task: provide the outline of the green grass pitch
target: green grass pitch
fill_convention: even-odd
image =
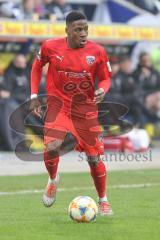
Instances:
[[[104,240],[160,240],[160,170],[139,170],[137,171],[114,171],[109,173],[108,178],[108,196],[113,208],[114,213],[114,217],[105,217],[98,216],[96,223],[76,223],[71,220],[67,213],[68,205],[73,198],[80,195],[86,195],[90,196],[97,201],[96,193],[93,187],[90,175],[86,173],[61,174],[61,180],[60,187],[61,191],[58,192],[56,203],[50,208],[46,208],[41,204],[42,193],[37,193],[17,194],[20,190],[39,190],[43,189],[47,180],[47,175],[4,177],[0,177],[0,240],[83,240]],[[3,192],[11,193],[15,192],[15,194],[2,195]],[[150,185],[145,184],[150,183]]]

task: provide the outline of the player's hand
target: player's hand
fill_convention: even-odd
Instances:
[[[41,107],[41,104],[39,100],[37,99],[39,98],[33,98],[35,99],[31,99],[31,101],[30,105],[29,110],[33,112],[33,114],[41,118],[42,118],[43,114]]]
[[[94,100],[93,100],[96,104],[100,103],[103,99],[105,94],[105,92],[103,88],[100,88],[96,90],[94,94]]]

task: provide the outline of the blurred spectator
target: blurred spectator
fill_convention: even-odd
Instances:
[[[39,18],[39,19],[43,19],[45,14],[44,0],[34,0],[34,10],[35,14],[37,14]]]
[[[22,0],[22,1],[21,5],[20,3],[17,9],[15,17],[17,17],[15,18],[19,20],[30,19],[34,19],[34,6],[35,8],[34,1],[32,0]]]
[[[113,65],[116,72],[115,74],[114,72],[113,81],[112,79],[113,85],[113,91],[119,93],[123,95],[130,95],[130,93],[134,93],[135,87],[135,82],[133,77],[132,76],[132,67],[130,59],[127,55],[123,55],[119,57],[119,67],[117,61],[116,68],[118,69],[115,69],[115,62]]]
[[[21,129],[21,134],[12,130],[11,129],[9,123],[11,114],[26,100],[26,96],[29,96],[29,70],[27,67],[27,60],[25,56],[21,54],[17,54],[12,62],[7,69],[4,74],[4,78],[3,85],[4,90],[1,91],[1,97],[3,97],[3,103],[1,108],[0,111],[1,118],[0,119],[0,125],[1,129],[0,130],[8,150],[14,150],[17,143],[23,140],[24,138],[25,131],[24,122],[24,117],[27,113],[27,109],[23,108],[22,110],[22,108],[16,113],[16,117],[12,120],[12,124],[20,129]],[[22,146],[20,150],[25,150],[25,146]]]
[[[7,90],[10,91],[12,97],[18,101],[18,103],[23,103],[21,102],[25,101],[25,96],[29,96],[29,70],[27,67],[27,61],[26,57],[22,54],[17,54],[12,62],[7,69],[4,74],[4,84]]]
[[[138,87],[139,97],[144,105],[148,111],[148,114],[154,115],[158,117],[160,117],[160,75],[157,70],[155,70],[152,64],[151,57],[148,53],[144,52],[142,52],[139,57],[139,63],[137,68],[134,73],[134,75],[135,79],[138,84]]]
[[[3,144],[3,150],[9,150],[10,148],[10,144],[8,144],[8,141],[6,135],[9,135],[5,133],[7,133],[8,129],[8,123],[7,125],[4,123],[7,123],[6,115],[4,115],[4,106],[7,101],[10,97],[10,92],[5,89],[3,83],[4,85],[4,79],[3,75],[0,75],[0,139],[1,145],[0,143],[1,147]],[[7,131],[6,130],[7,128]]]
[[[28,19],[28,20],[32,19],[33,20],[37,20],[38,18],[38,14],[36,14],[35,9],[35,4],[33,0],[23,0],[18,4],[14,4],[13,2],[9,1],[3,4],[2,3],[1,10],[1,15],[4,17],[16,18],[18,20],[23,20]]]
[[[123,104],[128,107],[129,113],[129,115],[133,124],[138,124],[142,126],[144,122],[142,112],[137,99],[137,84],[132,74],[132,66],[131,61],[128,55],[121,55],[118,61],[118,59],[113,61],[113,59],[111,59],[111,65],[114,70],[113,73],[112,80],[112,84],[110,92],[106,96],[107,101],[111,101]]]
[[[4,1],[0,2],[0,17],[4,18],[7,17],[7,18],[14,17],[14,11],[13,13],[14,9],[14,3],[12,2],[10,2],[6,0],[7,1]]]
[[[119,64],[119,60],[118,56],[112,55],[114,56],[109,57],[111,58],[109,59],[112,67],[112,77],[114,77],[117,73],[118,72],[120,67]]]
[[[65,20],[66,15],[71,11],[72,11],[72,9],[71,5],[67,4],[66,4],[65,0],[44,0],[45,4],[46,16],[47,19],[56,20],[61,20],[61,21]]]

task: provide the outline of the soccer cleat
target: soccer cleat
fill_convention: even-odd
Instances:
[[[50,183],[49,179],[45,190],[45,191],[43,195],[43,200],[42,198],[43,204],[47,207],[53,206],[52,205],[56,200],[56,194],[59,182],[59,175],[57,175],[57,179],[53,182],[55,183]]]
[[[105,216],[109,216],[113,215],[113,212],[111,206],[108,202],[104,201],[100,202],[99,203],[99,214],[102,216],[107,215]]]

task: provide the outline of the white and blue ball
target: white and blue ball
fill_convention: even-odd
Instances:
[[[70,206],[69,204],[68,212],[71,219],[77,222],[87,222],[85,223],[93,222],[97,219],[96,218],[98,212],[98,208],[95,202],[91,197],[85,196],[79,196],[77,197],[71,201]]]

